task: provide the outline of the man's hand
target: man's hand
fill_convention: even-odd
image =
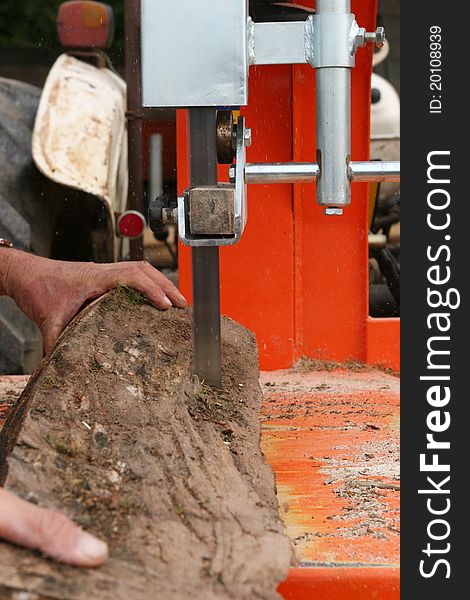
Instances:
[[[0,488],[0,538],[28,548],[39,550],[57,560],[78,566],[87,567],[94,567],[103,563],[108,558],[108,548],[106,544],[83,530],[66,517],[58,512],[38,507],[23,500]]]
[[[0,249],[0,295],[5,294],[13,298],[21,309],[38,325],[42,333],[46,352],[52,348],[60,334],[84,303],[98,297],[119,284],[140,290],[157,308],[164,310],[171,306],[186,307],[187,302],[170,281],[146,262],[139,262],[108,264],[80,263],[56,261],[38,257],[10,249]],[[63,515],[55,511],[40,508],[23,500],[0,488],[0,538],[29,548],[38,549],[53,558],[73,565],[91,567],[102,563],[108,558],[108,549],[106,544],[84,531]]]
[[[19,307],[38,325],[42,333],[46,353],[52,348],[63,329],[77,313],[84,303],[98,297],[119,284],[134,288],[143,293],[157,308],[164,310],[172,306],[183,308],[187,306],[187,302],[174,285],[162,274],[146,262],[125,262],[109,264],[80,263],[51,260],[31,255],[11,249],[2,249],[0,257],[0,293],[6,294],[14,298]]]

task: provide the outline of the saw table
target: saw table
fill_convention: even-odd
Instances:
[[[264,397],[262,413],[262,450],[275,471],[280,513],[302,566],[290,570],[289,576],[279,589],[285,600],[310,600],[315,597],[333,600],[398,600],[399,593],[399,380],[396,376],[358,366],[347,369],[326,370],[320,365],[305,363],[297,369],[262,373],[260,381]],[[0,427],[26,384],[28,376],[2,376],[0,380]]]

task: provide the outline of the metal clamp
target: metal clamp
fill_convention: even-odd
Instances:
[[[351,12],[351,0],[316,0],[316,14],[307,18],[304,22],[282,23],[254,23],[249,19],[247,27],[249,63],[253,64],[308,63],[317,70],[316,100],[317,122],[316,132],[317,162],[314,171],[312,165],[247,165],[245,176],[247,182],[267,183],[274,182],[317,181],[317,200],[328,215],[342,215],[342,208],[351,202],[351,181],[389,180],[396,168],[388,165],[384,172],[378,164],[360,163],[351,163],[351,70],[355,65],[355,54],[359,48],[373,43],[380,47],[385,43],[385,32],[381,26],[374,32],[369,32],[359,26]]]
[[[230,184],[220,184],[216,187],[205,186],[188,190],[178,199],[178,222],[181,241],[188,246],[209,246],[232,245],[239,241],[245,227],[247,215],[247,197],[246,184],[307,183],[318,182],[321,178],[321,169],[317,163],[246,163],[245,148],[252,139],[244,125],[244,118],[240,117],[238,123],[237,146],[237,163],[229,168]],[[396,182],[400,180],[400,161],[352,161],[347,167],[348,184],[356,182]],[[325,214],[329,216],[342,216],[343,210],[342,206],[326,205]],[[166,220],[170,219],[167,213]],[[222,208],[217,208],[218,203]]]
[[[234,184],[220,184],[215,187],[206,186],[192,190],[186,190],[184,194],[178,198],[178,218],[179,236],[184,245],[199,247],[222,246],[233,245],[239,241],[246,225],[247,215],[247,198],[245,178],[246,152],[246,146],[251,143],[251,131],[245,127],[244,117],[239,117],[237,127],[236,150],[236,168]],[[210,201],[211,193],[214,203],[218,200],[223,201],[225,213],[224,227],[229,226],[232,233],[215,234],[215,227],[211,233],[210,222],[214,211]],[[201,227],[192,227],[199,233],[195,233],[191,226],[191,192],[198,194],[206,193],[206,201],[198,202],[198,223],[207,221],[206,233],[201,233]],[[231,195],[233,210],[228,209],[231,202],[227,195]],[[193,219],[194,224],[197,222]]]
[[[351,37],[358,27],[354,15],[350,13],[330,12],[320,13],[312,17],[313,22],[312,33],[312,54],[309,61],[312,67],[317,68],[337,67],[352,68],[355,64],[355,52],[351,53]]]
[[[311,15],[304,21],[268,22],[254,22],[249,17],[247,21],[247,53],[249,65],[292,64],[308,63],[314,68],[337,67],[352,68],[355,64],[355,54],[358,49],[372,43],[380,47],[384,46],[385,36],[384,27],[378,27],[375,32],[368,32],[357,24],[354,14],[347,12],[319,12],[315,15]]]

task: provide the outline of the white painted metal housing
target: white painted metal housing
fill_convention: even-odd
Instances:
[[[248,0],[141,0],[142,78],[143,106],[164,107],[237,106],[247,105],[248,69],[246,29],[248,13]]]

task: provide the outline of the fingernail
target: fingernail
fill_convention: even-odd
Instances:
[[[179,292],[179,296],[182,300],[183,301],[186,303],[187,303],[187,299],[180,293]]]
[[[166,296],[164,297],[164,301],[168,306],[172,306],[172,303],[170,299]]]
[[[98,539],[92,535],[82,530],[79,535],[77,542],[77,547],[79,554],[81,554],[84,560],[91,561],[96,561],[107,558],[108,553],[108,547],[106,543]]]

